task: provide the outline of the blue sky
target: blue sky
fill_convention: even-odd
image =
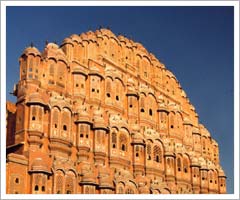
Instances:
[[[233,64],[234,60],[233,53],[233,7],[212,7],[7,7],[7,82],[6,86],[7,94],[7,100],[15,101],[15,98],[8,93],[12,91],[13,85],[19,80],[19,70],[18,59],[24,49],[32,42],[42,52],[46,39],[50,42],[56,41],[59,45],[63,39],[73,34],[78,34],[91,30],[95,31],[99,26],[108,27],[116,34],[121,33],[137,42],[141,43],[160,60],[165,64],[167,68],[173,72],[176,76],[199,115],[200,122],[206,126],[210,132],[212,137],[217,141],[220,147],[220,160],[227,176],[227,187],[228,193],[233,193],[233,158],[234,156],[233,145],[233,77],[234,70]]]

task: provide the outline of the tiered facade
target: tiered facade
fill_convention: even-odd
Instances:
[[[174,75],[157,59],[140,44],[121,36],[115,36],[109,29],[101,29],[94,32],[90,31],[79,35],[73,35],[65,39],[60,47],[53,43],[47,43],[42,53],[32,46],[25,49],[19,60],[20,64],[20,79],[14,90],[17,100],[16,104],[7,103],[7,164],[6,179],[7,193],[15,193],[54,194],[58,193],[99,194],[152,194],[169,193],[173,194],[186,193],[226,193],[226,177],[219,163],[219,152],[218,145],[204,126],[199,123],[197,113]]]

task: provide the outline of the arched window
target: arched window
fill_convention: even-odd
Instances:
[[[153,114],[152,109],[149,109],[149,115],[152,116]]]
[[[151,160],[151,153],[152,155],[151,148],[151,144],[148,144],[147,147],[147,159],[150,160]]]
[[[37,111],[35,106],[33,106],[32,109],[32,121],[35,121],[36,119]]]
[[[170,160],[171,159],[167,158],[167,165],[169,169],[171,166]]]
[[[211,170],[209,173],[210,184],[211,183],[213,182],[213,174]]]
[[[203,150],[207,149],[206,148],[206,145],[205,138],[203,138]]]
[[[120,147],[122,151],[127,151],[127,138],[124,134],[120,134],[119,141]]]
[[[73,178],[72,175],[73,177],[72,173],[66,176],[65,186],[65,190],[66,192],[64,193],[68,194],[72,194],[74,191],[73,192],[74,186]]]
[[[62,128],[64,132],[65,131],[69,132],[71,128],[70,127],[71,114],[69,110],[65,108],[64,109],[62,115],[62,126],[63,124]]]
[[[177,167],[178,171],[181,171],[181,158],[179,156],[177,159]]]
[[[116,134],[114,131],[112,134],[112,148],[116,148],[117,139]]]
[[[185,173],[188,173],[188,163],[187,158],[184,158],[183,164],[183,168]]]
[[[32,56],[29,60],[29,72],[31,68],[31,72],[34,66],[33,63],[33,59]]]
[[[145,112],[145,104],[143,96],[140,100],[140,106],[141,110],[139,111],[144,112]]]
[[[118,189],[118,194],[123,194],[123,188],[120,186]]]
[[[160,153],[161,155],[161,150],[159,146],[155,145],[154,148],[154,160],[159,163],[163,162],[161,160]]]
[[[80,125],[80,137],[83,138],[84,136],[84,126],[82,125]]]
[[[62,194],[63,192],[63,173],[59,171],[56,173],[56,193],[58,194]]]
[[[174,127],[174,113],[171,112],[170,115],[170,128],[173,129]]]
[[[134,97],[131,96],[127,98],[129,98],[129,107],[132,108],[133,106],[133,99],[132,98]]]
[[[54,64],[50,64],[49,69],[49,74],[50,76],[54,76]]]
[[[40,190],[39,189],[38,185],[35,185],[34,190],[36,191]]]
[[[39,120],[41,123],[43,112],[42,108],[39,108],[38,111],[39,111],[38,114]]]
[[[67,125],[63,125],[63,130],[66,131],[67,131]]]
[[[52,113],[53,111],[52,116],[52,124],[53,128],[57,129],[58,128],[59,118],[59,110],[57,108],[53,108],[53,109]]]
[[[106,87],[106,93],[107,97],[111,97],[111,84],[110,80],[107,80]]]

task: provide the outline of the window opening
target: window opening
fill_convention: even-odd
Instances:
[[[37,191],[38,191],[38,185],[35,185],[35,186],[34,190]]]
[[[152,116],[153,112],[152,114],[152,109],[149,109],[149,115]]]

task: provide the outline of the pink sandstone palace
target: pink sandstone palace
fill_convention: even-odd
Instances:
[[[143,46],[121,35],[117,36],[107,29],[101,29],[94,32],[90,31],[79,35],[74,34],[64,40],[60,46],[54,43],[47,43],[42,53],[32,46],[25,49],[19,59],[20,67],[20,80],[14,88],[14,95],[18,98],[15,104],[7,102],[7,135],[6,192],[10,194],[138,194],[160,194],[211,193],[218,194],[226,193],[226,177],[220,165],[218,144],[211,136],[207,129],[198,120],[198,115],[175,76],[152,54],[147,51]]]

